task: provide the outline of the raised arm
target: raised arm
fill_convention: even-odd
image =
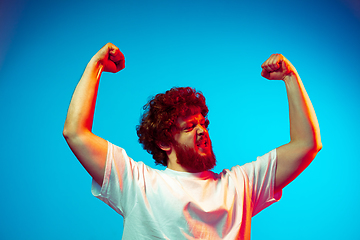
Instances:
[[[285,57],[280,54],[272,54],[262,65],[262,76],[270,80],[283,80],[285,83],[288,97],[290,121],[290,142],[277,148],[277,166],[275,184],[275,192],[279,191],[297,177],[311,162],[315,157],[317,153],[321,150],[322,146],[319,126],[315,112],[308,95],[300,78],[295,68]]]
[[[125,63],[124,56],[116,46],[110,43],[108,43],[94,55],[88,64],[73,94],[68,111],[64,127],[63,134],[69,146],[77,158],[87,171],[95,180],[98,184],[102,185],[107,151],[107,142],[103,139],[93,134],[92,129],[93,119],[98,88],[100,77],[103,71],[116,73],[125,67]]]

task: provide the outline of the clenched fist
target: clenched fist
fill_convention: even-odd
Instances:
[[[270,80],[284,80],[285,77],[297,73],[295,68],[294,67],[283,55],[279,54],[273,54],[261,65],[262,69],[261,75],[266,78]]]
[[[119,49],[118,47],[111,43],[108,43],[103,47],[93,56],[92,60],[101,64],[104,70],[102,71],[115,73],[125,68],[125,58],[123,54]]]

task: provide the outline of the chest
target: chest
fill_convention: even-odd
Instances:
[[[148,212],[157,219],[172,219],[173,222],[182,222],[188,225],[191,222],[199,222],[212,225],[225,225],[233,221],[240,207],[244,205],[244,201],[246,201],[246,190],[244,185],[239,180],[235,183],[232,178],[214,179],[173,178],[165,178],[149,181],[144,185],[141,195],[138,200],[140,204]]]

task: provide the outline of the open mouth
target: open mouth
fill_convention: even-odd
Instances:
[[[204,139],[200,139],[197,143],[197,145],[196,143],[197,147],[202,148],[206,148],[208,146],[208,142],[207,139],[203,138]]]

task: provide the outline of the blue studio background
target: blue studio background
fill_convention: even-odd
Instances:
[[[281,53],[290,60],[299,72],[316,111],[321,128],[323,148],[314,161],[296,180],[284,189],[282,199],[253,218],[252,239],[359,239],[359,173],[360,163],[357,155],[359,140],[359,93],[360,19],[359,2],[355,0],[249,1],[238,0],[182,1],[141,0],[135,1],[52,1],[0,0],[0,102],[1,162],[0,235],[2,239],[121,239],[123,218],[90,194],[91,178],[74,157],[62,136],[63,125],[72,93],[88,61],[107,41],[116,44],[126,56],[126,69],[116,74],[104,73],[101,80],[93,128],[94,133],[126,149],[131,158],[160,169],[138,143],[135,128],[139,121],[143,106],[151,96],[175,86],[192,86],[204,93],[209,107],[210,133],[218,163],[215,171],[252,161],[257,157],[289,141],[288,105],[284,83],[277,81],[268,81],[260,76],[261,64],[273,53]]]

